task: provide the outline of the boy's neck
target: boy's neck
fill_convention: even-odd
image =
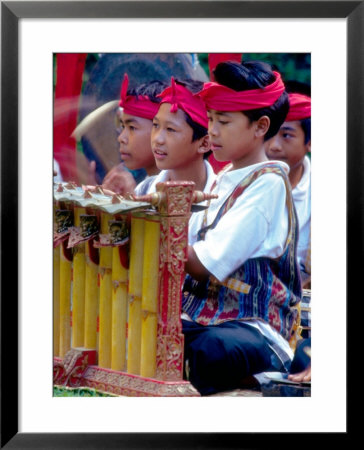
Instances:
[[[240,169],[246,167],[263,162],[268,161],[268,159],[266,155],[265,150],[263,145],[261,145],[251,151],[242,157],[233,161],[231,161],[232,167],[231,171],[232,170]]]
[[[173,169],[168,169],[168,181],[193,181],[195,184],[195,190],[203,191],[205,187],[207,180],[207,173],[205,165],[203,159],[201,159],[197,162],[193,162],[190,166]]]
[[[150,176],[157,175],[161,172],[160,171],[156,165],[155,165],[145,168],[145,170],[147,174],[147,176]]]
[[[293,189],[297,186],[301,179],[303,175],[304,170],[303,161],[299,165],[293,168],[290,168],[289,176],[288,176],[291,186],[292,190]]]

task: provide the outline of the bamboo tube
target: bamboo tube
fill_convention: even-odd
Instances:
[[[112,318],[111,314],[112,310],[112,247],[100,247],[100,254],[99,273],[100,287],[99,320],[99,353],[98,366],[105,368],[111,368],[111,322]],[[107,234],[109,230],[109,225],[108,223],[111,218],[109,214],[102,212],[101,215],[101,234]]]
[[[152,313],[144,310],[142,312],[142,331],[141,354],[141,365],[140,374],[141,376],[153,378],[156,374],[156,360],[157,338],[157,324],[158,318],[156,313]]]
[[[159,252],[160,230],[160,222],[158,216],[151,216],[145,220],[144,241],[144,245],[143,268],[142,273],[143,277],[142,288],[142,309],[152,312],[157,312],[158,306],[158,301],[157,301],[159,285],[158,281],[159,265]]]
[[[121,259],[121,252],[126,251],[125,247],[113,247],[112,264],[112,282],[113,286],[112,295],[112,342],[111,365],[111,369],[120,371],[125,370],[126,364],[126,334],[127,312],[127,285],[128,271],[123,265]]]
[[[60,338],[60,246],[53,249],[53,352],[54,356],[59,356]]]
[[[84,347],[84,331],[85,309],[85,243],[81,243],[74,247],[73,264],[73,286],[72,307],[73,311],[72,318],[73,319],[72,326],[72,347]],[[85,214],[85,208],[75,206],[74,210],[75,226],[80,227],[80,215]]]
[[[141,333],[141,306],[142,286],[144,238],[144,215],[134,213],[131,219],[131,242],[130,255],[129,278],[129,306],[128,329],[128,349],[127,372],[135,374],[140,374]]]
[[[98,306],[98,297],[99,293],[98,282],[98,250],[93,247],[93,240],[91,239],[85,243],[85,260],[86,264],[85,269],[85,328],[84,347],[88,349],[97,349],[97,328]],[[87,218],[94,217],[96,216],[81,216],[81,229],[82,227],[83,220],[87,221]]]
[[[147,377],[154,377],[156,372],[157,327],[158,296],[159,286],[159,252],[160,230],[160,223],[157,216],[151,216],[146,218],[145,222],[144,241],[143,275],[142,294],[142,326],[141,349],[141,362],[140,375]]]
[[[71,345],[71,329],[70,322],[71,300],[71,272],[72,268],[71,253],[66,247],[68,241],[63,241],[60,245],[60,306],[59,310],[60,322],[60,335],[59,354],[62,359],[70,349]]]
[[[128,373],[136,374],[140,374],[140,365],[141,343],[141,298],[135,297],[131,297],[129,305],[128,328],[128,347],[127,370]]]

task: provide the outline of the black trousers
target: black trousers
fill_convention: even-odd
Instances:
[[[311,348],[311,338],[307,338],[297,342],[295,353],[291,364],[290,373],[295,374],[300,372],[304,370],[308,367],[311,362],[311,358],[305,351],[306,347]]]
[[[189,380],[202,395],[209,395],[226,390],[239,388],[243,379],[251,375],[271,369],[271,361],[273,352],[264,336],[256,329],[240,321],[229,321],[213,326],[203,326],[193,322],[182,320],[182,326],[185,339],[185,371]]]

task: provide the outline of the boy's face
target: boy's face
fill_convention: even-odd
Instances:
[[[288,122],[284,122],[277,134],[265,143],[266,154],[269,159],[274,160],[280,160],[285,162],[289,165],[291,169],[295,168],[301,164],[307,152],[310,152],[310,141],[305,145],[305,136],[300,121],[290,121]]]
[[[202,156],[198,151],[200,144],[200,140],[192,141],[193,131],[189,124],[186,122],[185,113],[179,109],[175,112],[170,112],[171,104],[167,103],[163,103],[160,107],[158,112],[153,121],[153,126],[151,134],[151,141],[152,149],[157,167],[161,170],[170,170],[184,168]]]
[[[150,136],[152,128],[152,120],[147,119],[131,115],[122,112],[120,116],[120,126],[121,130],[118,139],[120,146],[120,152],[121,158],[127,168],[133,170],[144,168],[147,169],[156,165],[155,164],[150,142]]]
[[[247,165],[253,163],[251,160],[256,144],[254,123],[251,123],[247,116],[239,111],[235,112],[221,112],[214,110],[208,110],[208,117],[209,121],[208,130],[211,148],[217,161],[231,161],[237,167]]]

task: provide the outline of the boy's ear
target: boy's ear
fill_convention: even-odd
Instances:
[[[255,136],[258,138],[264,137],[264,136],[267,132],[270,126],[270,118],[267,116],[262,116],[254,123],[255,129]]]
[[[199,153],[203,154],[209,151],[210,149],[210,142],[208,134],[200,139],[199,145],[198,152]]]
[[[306,150],[307,152],[311,152],[311,140],[309,140],[306,144]]]

